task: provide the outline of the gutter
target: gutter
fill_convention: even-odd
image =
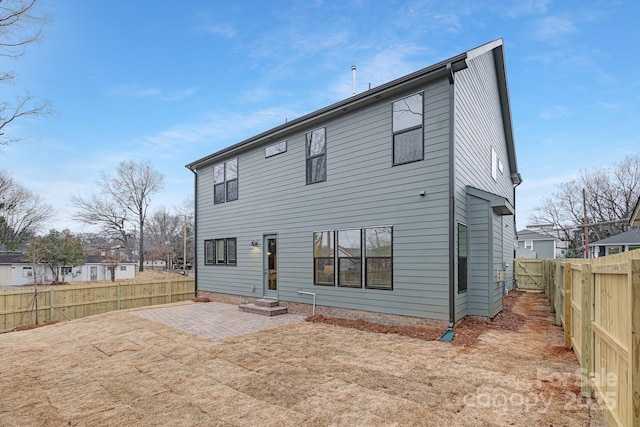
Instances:
[[[198,244],[197,235],[197,192],[198,188],[197,177],[197,170],[190,167],[186,167],[194,174],[194,232],[193,236],[194,256],[194,262],[192,268],[195,272],[194,281],[195,279],[194,294],[195,292],[194,298],[197,298],[198,294],[198,273],[199,269],[197,265],[197,248]],[[186,258],[186,252],[184,255]]]
[[[267,141],[275,141],[294,131],[298,128],[309,126],[320,120],[327,120],[334,116],[343,114],[356,108],[376,102],[380,99],[392,96],[397,91],[426,80],[431,80],[439,78],[451,72],[455,72],[466,68],[467,53],[463,53],[438,63],[366,91],[282,124],[209,155],[186,165],[189,170],[202,167],[213,162],[222,156],[229,155]]]
[[[454,72],[452,68],[452,63],[447,63],[446,68],[448,73],[449,85],[449,317],[448,330],[452,332],[455,322],[455,301],[456,297],[455,282],[455,160],[454,116],[455,112],[454,107],[454,97],[455,93],[454,80]]]

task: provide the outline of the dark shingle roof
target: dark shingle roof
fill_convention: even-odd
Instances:
[[[0,264],[6,264],[23,263],[27,261],[23,261],[23,254],[19,252],[4,252],[0,253]]]
[[[640,229],[631,229],[627,231],[595,242],[592,244],[601,246],[606,245],[615,245],[636,244],[640,245]]]

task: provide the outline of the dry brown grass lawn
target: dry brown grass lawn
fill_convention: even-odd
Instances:
[[[515,425],[540,426],[582,426],[603,424],[596,402],[580,399],[574,373],[579,366],[571,352],[563,350],[561,330],[550,324],[550,316],[541,296],[525,294],[515,304],[512,312],[527,319],[517,330],[501,329],[485,325],[475,340],[453,344],[311,322],[302,322],[218,341],[207,340],[124,312],[114,312],[37,329],[0,335],[0,426],[94,426],[98,425],[191,426],[494,426]],[[460,326],[461,332],[476,326]]]

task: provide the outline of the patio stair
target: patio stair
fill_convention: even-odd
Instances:
[[[267,316],[274,316],[288,313],[287,312],[287,307],[279,306],[279,300],[263,298],[258,300],[254,303],[248,304],[241,304],[239,307],[241,311],[256,314]]]

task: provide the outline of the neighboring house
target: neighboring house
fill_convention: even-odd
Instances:
[[[640,228],[635,228],[595,242],[590,245],[590,257],[600,257],[629,251],[640,248]]]
[[[468,315],[494,317],[502,308],[504,293],[513,286],[515,188],[521,181],[516,161],[502,40],[497,40],[273,128],[187,165],[194,174],[196,192],[197,290],[219,300],[243,302],[266,296],[284,301],[291,311],[310,313],[310,303],[317,302],[317,313],[392,321],[453,323]]]
[[[537,258],[537,254],[536,251],[530,249],[526,249],[523,247],[517,246],[515,252],[515,258],[519,259],[523,259],[525,258],[529,259],[533,259]]]
[[[166,259],[145,259],[144,262],[144,269],[157,270],[162,270],[166,269],[167,265],[167,263]],[[136,260],[135,264],[139,267],[139,260]]]
[[[34,278],[37,284],[50,284],[53,280],[53,275],[50,268],[42,264],[34,265],[23,260],[23,254],[17,253],[0,254],[0,286],[17,286],[34,284]],[[84,264],[79,266],[64,266],[60,268],[60,280],[64,277],[64,283],[87,281],[92,281],[111,280],[111,274],[108,263],[103,263],[100,256],[91,256],[90,254]],[[121,262],[115,267],[115,279],[120,280],[124,279],[135,278],[135,263]]]
[[[516,252],[516,258],[531,258],[552,259],[562,257],[566,254],[566,249],[559,247],[560,241],[553,236],[543,232],[525,229],[517,232],[517,248],[532,251],[534,256],[528,256],[530,253],[523,251]]]
[[[639,198],[637,203],[630,218],[629,225],[632,227],[640,227],[640,198]]]

